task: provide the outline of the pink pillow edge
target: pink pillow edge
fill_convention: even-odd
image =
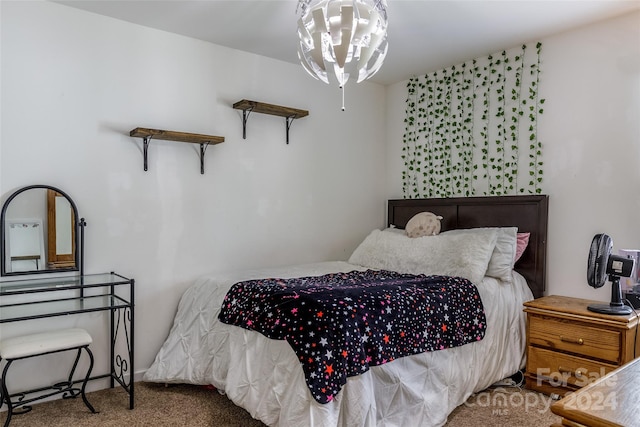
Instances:
[[[525,233],[518,232],[517,235],[516,251],[515,262],[517,262],[520,258],[526,249],[528,245],[530,234],[529,232]]]

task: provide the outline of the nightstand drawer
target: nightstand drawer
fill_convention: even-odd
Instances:
[[[608,361],[618,364],[621,352],[621,336],[620,332],[603,329],[599,329],[575,323],[565,322],[551,318],[546,318],[535,316],[529,316],[529,345],[545,347],[569,352],[585,356]]]
[[[528,349],[527,360],[527,371],[541,380],[545,380],[557,386],[565,386],[568,384],[573,386],[582,387],[600,378],[616,368],[616,365],[610,365],[575,356],[530,346]]]

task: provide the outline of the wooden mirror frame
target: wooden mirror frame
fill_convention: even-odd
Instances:
[[[10,276],[77,271],[83,274],[83,229],[86,224],[83,218],[79,218],[77,207],[72,199],[63,191],[55,187],[47,185],[30,185],[19,189],[12,193],[3,204],[0,216],[0,276]],[[51,242],[47,242],[49,247],[48,251],[47,268],[40,270],[35,270],[11,272],[7,271],[6,258],[7,243],[6,226],[6,216],[7,210],[10,204],[16,197],[25,192],[34,189],[42,189],[47,190],[47,206],[48,222],[55,221],[55,216],[52,216],[53,206],[57,195],[65,197],[70,205],[73,217],[71,226],[72,238],[72,255],[57,256],[50,258]],[[51,228],[56,228],[48,226],[48,240],[51,241],[53,235],[53,251],[55,254],[55,231],[51,232]],[[57,267],[51,269],[52,265]]]
[[[57,254],[57,238],[58,234],[57,229],[58,222],[57,222],[56,197],[63,197],[69,202],[71,202],[67,196],[59,192],[52,189],[47,189],[47,245],[47,268],[57,271],[67,267],[71,268],[77,266],[77,261],[75,256],[77,252],[76,235],[75,227],[77,214],[74,210],[71,210],[71,222],[70,226],[71,238],[71,254]]]

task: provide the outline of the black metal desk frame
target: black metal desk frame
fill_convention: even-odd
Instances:
[[[129,408],[134,410],[134,280],[112,272],[111,273],[30,279],[0,282],[0,323],[6,323],[102,311],[109,311],[110,319],[110,372],[89,377],[89,381],[108,378],[112,389],[116,382],[129,394]],[[48,387],[24,391],[18,394],[38,393],[50,388]],[[127,350],[123,353],[117,352],[118,343],[125,345]],[[25,298],[24,294],[31,294],[30,298]],[[16,297],[21,295],[20,299],[16,302]],[[129,381],[124,377],[129,374]]]

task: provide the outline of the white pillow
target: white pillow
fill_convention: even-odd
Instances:
[[[464,229],[450,230],[441,234],[472,234],[476,233],[480,230],[492,229],[497,231],[497,237],[496,244],[489,262],[488,267],[486,272],[486,276],[493,277],[508,283],[511,283],[513,279],[512,272],[514,267],[517,243],[517,227],[494,227],[490,228],[482,228]]]
[[[383,269],[412,274],[441,275],[461,277],[466,278],[475,283],[479,283],[485,275],[492,253],[496,244],[497,234],[496,229],[489,229],[481,230],[476,233],[444,234],[414,238],[395,232],[376,230],[372,231],[356,249],[349,259],[349,263],[363,266],[368,268]]]

